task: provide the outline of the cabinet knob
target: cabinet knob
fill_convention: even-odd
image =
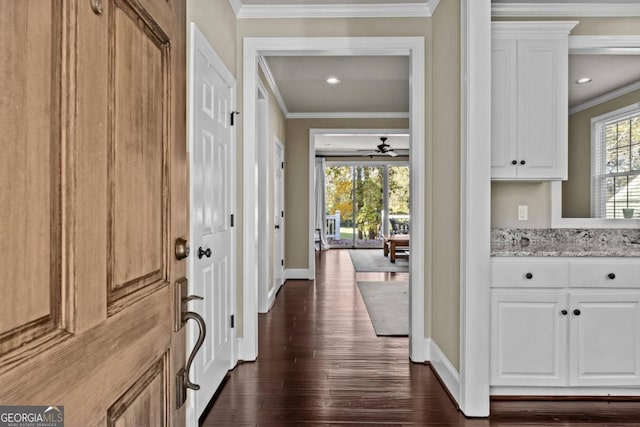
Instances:
[[[575,309],[574,311],[573,309],[573,314],[577,316],[578,316],[582,313],[581,312],[579,309]]]
[[[512,162],[512,165],[516,165],[517,164],[517,160],[512,160],[511,164]]]
[[[526,163],[526,161],[525,160],[521,160],[520,163],[521,165],[525,165]]]
[[[531,279],[533,278],[533,274],[529,272],[528,273],[527,272],[525,276],[526,278],[527,279]]]
[[[612,280],[615,279],[616,275],[613,273],[609,273],[607,276],[608,278]]]
[[[568,312],[566,309],[562,309],[564,310],[561,310],[561,314],[564,316],[565,316],[569,313]]]

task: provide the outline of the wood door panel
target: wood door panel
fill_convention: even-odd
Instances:
[[[184,426],[184,408],[175,408],[175,375],[185,362],[185,330],[173,332],[174,288],[167,285],[186,275],[185,261],[175,259],[172,243],[179,237],[187,237],[188,224],[187,173],[185,134],[185,3],[162,0],[1,0],[0,5],[0,72],[0,138],[3,150],[0,160],[0,202],[5,209],[0,219],[2,258],[0,262],[0,405],[64,405],[67,426],[144,425]]]
[[[58,143],[60,131],[59,113],[60,109],[60,39],[58,35],[61,24],[61,10],[59,1],[48,2],[46,7],[36,0],[19,2],[1,2],[0,7],[0,50],[4,58],[0,63],[0,120],[2,156],[0,156],[0,205],[4,209],[0,224],[0,254],[0,270],[2,274],[0,306],[0,356],[58,327],[60,316],[61,273],[60,264],[61,227],[60,220],[60,147]]]
[[[168,353],[167,353],[143,374],[135,383],[108,411],[108,427],[141,427],[145,426],[154,427],[160,427],[168,425],[165,413],[168,402],[168,381],[166,373]]]
[[[165,113],[168,103],[168,69],[169,39],[156,23],[144,12],[133,8],[129,2],[119,0],[114,2],[110,17],[111,61],[110,65],[112,82],[110,93],[111,114],[109,125],[111,151],[109,169],[110,194],[109,213],[110,242],[109,289],[108,299],[110,303],[143,288],[165,285],[167,278],[166,246],[168,194],[167,177],[168,167],[167,163],[168,121]]]
[[[171,345],[167,331],[173,327],[172,317],[168,315],[171,309],[169,288],[164,288],[105,321],[97,327],[79,336],[69,338],[48,351],[42,352],[30,359],[30,363],[21,365],[0,375],[0,401],[3,405],[20,404],[24,405],[51,402],[61,403],[70,409],[65,414],[68,425],[73,426],[90,425],[107,414],[107,409],[113,405],[151,365],[158,361]]]

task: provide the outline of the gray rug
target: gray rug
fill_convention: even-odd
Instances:
[[[407,282],[393,281],[358,281],[357,283],[377,336],[408,336],[409,329],[408,325],[409,309],[409,290]]]
[[[362,249],[358,250],[350,250],[349,253],[356,272],[409,272],[409,262],[407,258],[396,259],[395,263],[390,262],[389,257],[384,257],[382,249]]]

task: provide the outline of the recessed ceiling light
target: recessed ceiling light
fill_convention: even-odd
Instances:
[[[584,84],[588,83],[592,81],[592,79],[588,77],[584,77],[575,81],[576,84]]]
[[[340,83],[340,80],[336,77],[333,76],[328,78],[327,77],[326,82],[329,84],[334,85]]]

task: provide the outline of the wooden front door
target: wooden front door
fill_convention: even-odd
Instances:
[[[174,283],[186,274],[186,261],[175,258],[175,240],[188,234],[188,193],[185,130],[185,5],[184,1],[150,0],[3,0],[0,5],[0,148],[0,354],[0,405],[64,405],[66,426],[183,426],[184,406],[176,408],[175,374],[185,363],[184,329],[174,332]]]

